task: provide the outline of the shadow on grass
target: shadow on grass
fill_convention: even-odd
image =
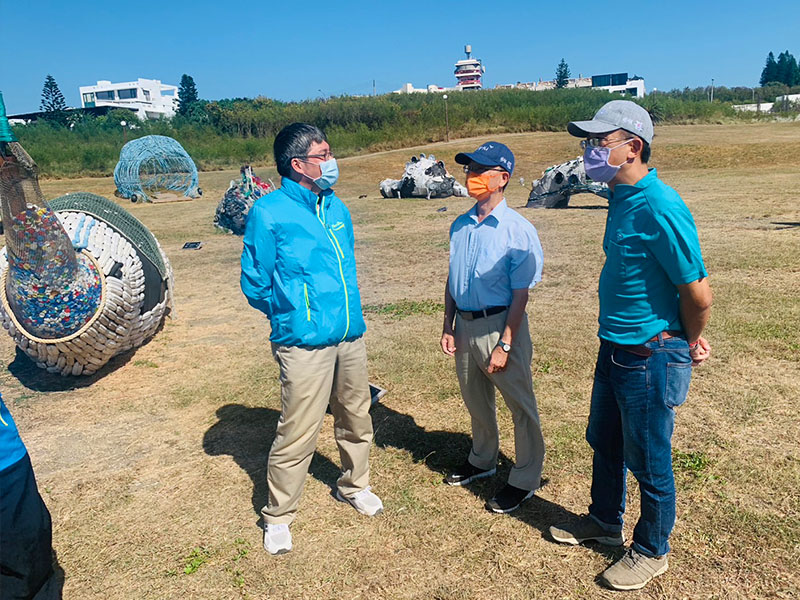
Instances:
[[[471,437],[465,433],[445,431],[428,431],[416,424],[413,417],[396,411],[382,404],[375,404],[371,412],[373,421],[375,445],[382,448],[392,447],[409,452],[415,462],[423,462],[430,469],[444,476],[453,469],[463,464],[471,449]],[[567,522],[578,517],[576,514],[555,503],[535,495],[515,511],[506,515],[497,514],[497,518],[512,517],[539,531],[543,538],[552,541],[548,532],[551,525]],[[484,501],[488,501],[506,483],[513,461],[502,453],[498,459],[497,474],[491,478],[484,479],[463,488]],[[597,544],[586,544],[589,548],[611,560],[617,560],[624,552],[624,548],[611,548]]]
[[[213,456],[230,455],[240,468],[247,473],[253,483],[252,504],[254,510],[260,517],[262,508],[268,501],[267,470],[269,451],[276,432],[280,411],[261,407],[249,407],[237,404],[229,404],[221,407],[215,412],[219,420],[207,430],[203,439],[203,448],[206,454]],[[341,472],[340,467],[318,453],[314,453],[309,470],[310,474],[333,489]]]
[[[128,363],[134,355],[137,349],[132,349],[113,357],[100,369],[92,375],[64,376],[57,373],[51,373],[37,366],[35,362],[23,351],[17,347],[14,360],[8,364],[8,370],[27,389],[38,392],[68,391],[87,387]]]

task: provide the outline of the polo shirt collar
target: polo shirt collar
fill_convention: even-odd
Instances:
[[[650,168],[647,175],[634,184],[630,185],[626,184],[619,184],[615,186],[614,191],[610,194],[610,199],[616,201],[623,200],[632,196],[656,182],[657,178],[657,172],[655,168]]]
[[[501,202],[496,206],[494,208],[484,220],[484,222],[488,219],[493,217],[496,222],[500,223],[506,214],[508,208],[506,199],[504,197]],[[477,203],[467,212],[471,219],[477,223],[478,219],[477,212]]]

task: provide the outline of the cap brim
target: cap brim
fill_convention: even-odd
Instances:
[[[617,125],[597,120],[588,120],[584,121],[570,122],[567,127],[568,132],[575,137],[587,137],[587,135],[609,133],[622,128]]]
[[[495,161],[491,161],[487,162],[485,158],[475,157],[474,154],[476,153],[458,153],[455,157],[455,162],[459,164],[467,165],[472,162],[485,166],[502,166]]]

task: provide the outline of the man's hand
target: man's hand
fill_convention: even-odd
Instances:
[[[445,354],[449,356],[453,356],[456,350],[454,336],[453,332],[448,332],[444,331],[442,335],[441,342],[441,346],[442,350]]]
[[[692,366],[695,367],[701,365],[705,360],[709,358],[711,351],[711,347],[708,341],[702,336],[698,338],[697,345],[690,350],[690,356],[692,359]]]
[[[495,347],[492,353],[488,367],[488,373],[494,373],[501,372],[505,370],[508,358],[508,354],[501,347]]]

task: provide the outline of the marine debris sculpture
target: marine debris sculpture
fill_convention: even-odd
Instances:
[[[135,202],[149,202],[156,193],[167,190],[182,192],[185,197],[194,198],[201,195],[203,191],[199,188],[198,173],[195,163],[179,142],[170,137],[157,135],[149,135],[126,142],[121,151],[119,161],[114,170],[114,178],[117,189],[117,195]]]
[[[168,260],[150,231],[129,213],[108,199],[88,193],[69,194],[46,203],[40,190],[37,165],[17,141],[8,123],[0,94],[0,200],[6,243],[0,254],[0,321],[18,346],[40,367],[62,375],[88,375],[97,371],[115,355],[140,345],[157,331],[172,304],[172,271]]]
[[[385,179],[380,184],[380,190],[383,198],[408,198],[412,197],[439,198],[454,196],[467,197],[468,193],[465,187],[456,181],[456,178],[448,174],[443,161],[437,161],[432,154],[427,156],[422,152],[419,156],[412,156],[405,166],[405,170],[401,179]]]
[[[593,181],[586,176],[582,157],[577,158],[551,167],[544,171],[541,177],[533,182],[531,192],[526,207],[541,208],[566,208],[572,195],[582,193],[593,193],[608,200],[609,191],[607,184]]]
[[[214,219],[215,226],[225,231],[238,235],[243,235],[247,216],[251,207],[258,198],[269,193],[276,188],[271,181],[265,182],[253,174],[252,168],[248,165],[243,165],[240,170],[241,176],[240,180],[231,180],[230,185],[217,207]]]

